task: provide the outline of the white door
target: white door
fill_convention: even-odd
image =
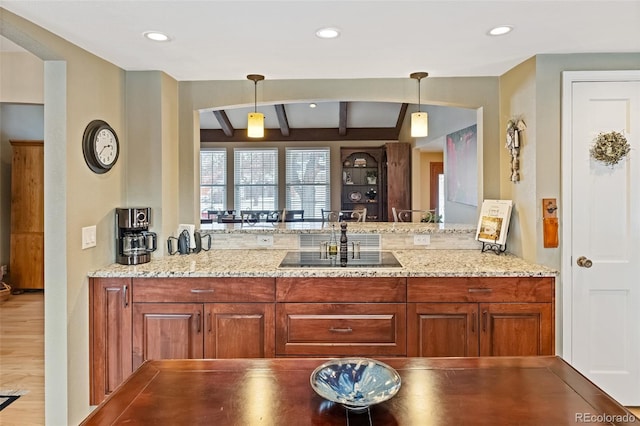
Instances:
[[[624,405],[640,405],[640,72],[622,73],[624,81],[589,81],[580,78],[570,81],[565,77],[563,90],[565,97],[563,102],[572,104],[570,110],[564,109],[563,136],[563,186],[565,213],[565,223],[563,264],[564,302],[564,356],[575,368]],[[617,165],[608,166],[591,158],[590,148],[598,133],[621,132],[631,145],[631,153]],[[605,73],[597,77],[614,76],[611,80],[618,80],[614,73]],[[586,260],[580,266],[578,260],[581,256]]]

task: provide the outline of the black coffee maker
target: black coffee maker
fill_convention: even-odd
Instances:
[[[120,264],[129,265],[135,265],[149,262],[151,259],[151,252],[155,251],[157,247],[157,237],[155,233],[148,231],[150,222],[151,208],[116,208],[115,213],[116,235],[116,262]]]

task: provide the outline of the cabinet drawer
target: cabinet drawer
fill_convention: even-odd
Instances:
[[[273,302],[275,298],[275,282],[273,278],[232,278],[133,278],[133,302],[169,302],[173,303],[190,302]]]
[[[356,303],[363,302],[379,303],[406,302],[406,278],[398,277],[364,278],[337,278],[276,278],[276,296],[278,302],[308,302],[313,303],[352,302]]]
[[[430,277],[426,278],[408,278],[407,289],[407,298],[409,302],[552,302],[554,298],[554,278],[549,277],[444,277]]]
[[[276,305],[276,350],[278,355],[406,355],[406,304],[307,304],[287,303]]]

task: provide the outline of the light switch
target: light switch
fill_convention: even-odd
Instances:
[[[92,248],[96,246],[96,226],[82,227],[82,249]]]

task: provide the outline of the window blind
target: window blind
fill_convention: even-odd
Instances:
[[[234,182],[235,208],[238,212],[242,210],[278,210],[278,153],[277,148],[254,149],[250,148],[235,148],[234,153]]]
[[[205,219],[209,218],[209,211],[216,211],[226,209],[227,161],[227,156],[226,149],[207,149],[200,151],[200,202],[201,218]]]
[[[286,148],[286,210],[304,210],[304,218],[322,218],[321,209],[329,209],[330,203],[330,148]]]

